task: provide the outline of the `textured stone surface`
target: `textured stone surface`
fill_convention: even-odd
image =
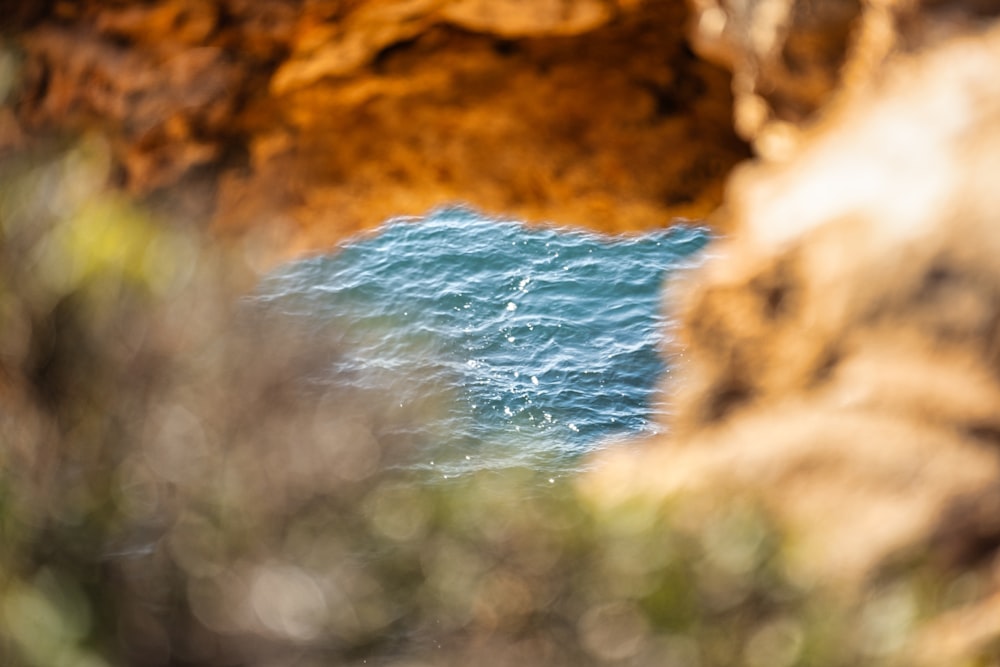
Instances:
[[[691,36],[693,46],[700,55],[733,71],[734,125],[739,135],[752,143],[757,153],[776,156],[788,153],[800,138],[799,131],[821,114],[836,92],[862,85],[872,77],[879,77],[887,60],[895,54],[919,52],[933,47],[956,35],[972,33],[985,29],[1000,10],[996,3],[982,0],[877,0],[866,2],[855,0],[688,0],[693,12]]]
[[[690,0],[693,11],[692,44],[698,54],[733,71],[734,114],[735,128],[741,137],[754,142],[758,150],[782,146],[796,127],[822,107],[840,80],[842,66],[849,56],[848,40],[862,10],[857,0],[753,0],[746,2],[735,0]]]
[[[290,251],[329,245],[349,233],[396,215],[421,214],[436,206],[463,201],[492,213],[621,231],[667,225],[676,216],[703,216],[718,204],[726,174],[748,152],[732,132],[728,75],[694,57],[685,44],[686,9],[682,2],[586,0],[480,2],[476,0],[372,0],[364,2],[273,0],[266,2],[164,0],[150,3],[56,5],[39,15],[23,14],[16,41],[25,54],[24,73],[13,97],[17,125],[0,136],[94,127],[111,134],[123,186],[187,216],[208,217],[225,233],[281,224]]]

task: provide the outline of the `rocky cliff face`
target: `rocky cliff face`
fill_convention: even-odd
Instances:
[[[283,225],[293,250],[328,245],[344,235],[396,215],[421,214],[434,206],[463,201],[489,212],[618,231],[666,225],[676,216],[704,216],[719,203],[725,174],[748,153],[730,129],[731,102],[728,75],[692,55],[683,36],[688,12],[681,2],[590,0],[519,2],[416,0],[337,2],[291,0],[195,2],[169,0],[152,3],[82,3],[21,12],[15,43],[24,53],[25,72],[5,121],[8,145],[24,134],[54,128],[96,128],[111,134],[122,186],[193,216],[209,216],[222,231],[243,231],[277,223]]]

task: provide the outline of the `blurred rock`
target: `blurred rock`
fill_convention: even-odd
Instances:
[[[758,152],[774,150],[788,142],[790,134],[825,104],[841,80],[843,66],[851,57],[850,41],[862,11],[859,0],[753,0],[746,2],[735,0],[689,0],[693,11],[691,35],[693,48],[700,55],[731,70],[733,74],[734,124],[738,135],[752,143]]]
[[[705,497],[708,504],[750,502],[764,506],[787,530],[788,564],[794,579],[861,600],[902,561],[929,560],[938,578],[983,572],[965,611],[952,611],[947,618],[976,618],[963,634],[958,621],[931,622],[917,644],[932,664],[958,664],[987,650],[1000,636],[995,614],[1000,516],[995,498],[1000,476],[1000,365],[1000,276],[996,261],[1000,247],[995,221],[1000,202],[993,178],[1000,168],[1000,26],[996,24],[941,38],[929,48],[891,54],[868,81],[837,90],[818,119],[802,128],[799,140],[785,152],[738,168],[730,181],[718,224],[733,231],[675,294],[680,310],[669,392],[671,404],[670,436],[635,450],[616,450],[589,483],[589,491],[611,504],[642,496],[691,504],[691,497]]]
[[[799,140],[799,130],[819,116],[836,91],[863,85],[869,78],[880,76],[884,63],[895,54],[919,52],[933,47],[954,36],[983,30],[1000,11],[996,3],[978,0],[960,1],[913,1],[881,0],[861,3],[856,0],[815,1],[811,0],[688,0],[694,12],[691,35],[694,48],[702,56],[733,71],[734,123],[738,135],[752,143],[757,153],[776,156],[787,151]]]

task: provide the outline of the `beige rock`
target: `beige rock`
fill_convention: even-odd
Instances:
[[[616,450],[582,488],[600,504],[640,499],[658,503],[703,496],[722,504],[748,501],[765,507],[787,532],[787,559],[795,577],[813,586],[863,598],[870,582],[890,563],[906,554],[921,554],[955,573],[996,557],[1000,504],[992,501],[1000,484],[1000,329],[1000,237],[995,224],[998,196],[992,177],[1000,168],[1000,82],[994,74],[1000,58],[1000,25],[947,39],[920,53],[891,55],[878,76],[840,93],[787,154],[740,167],[731,179],[719,218],[734,231],[672,295],[680,304],[679,323],[671,353],[669,436],[633,450]],[[994,597],[976,600],[937,623],[930,621],[911,647],[934,664],[958,664],[998,639]],[[955,632],[956,619],[965,619],[967,632]],[[987,591],[999,589],[995,576]]]
[[[849,46],[851,32],[861,12],[861,5],[855,0],[838,0],[822,2],[807,0],[688,0],[692,8],[691,37],[693,48],[705,58],[727,67],[733,72],[734,122],[739,135],[753,142],[758,151],[765,151],[773,140],[762,138],[775,131],[771,124],[785,123],[779,131],[786,133],[810,118],[827,102],[840,81],[840,69],[851,53]]]
[[[838,0],[821,2],[812,0],[688,0],[693,12],[691,38],[695,51],[709,60],[724,65],[733,72],[734,124],[740,136],[752,142],[759,154],[778,157],[798,140],[797,131],[818,118],[837,90],[863,85],[869,78],[879,76],[884,64],[895,54],[915,52],[935,46],[954,36],[981,31],[998,12],[996,4],[974,0],[963,2],[944,2],[913,0]]]

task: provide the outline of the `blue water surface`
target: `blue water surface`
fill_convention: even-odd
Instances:
[[[392,220],[375,233],[352,240],[331,254],[301,260],[282,267],[262,283],[260,300],[328,325],[321,330],[336,333],[343,355],[319,377],[397,400],[400,407],[420,403],[424,413],[410,435],[418,442],[412,465],[450,476],[472,470],[525,466],[560,473],[579,467],[581,455],[619,439],[653,432],[656,389],[665,368],[658,351],[665,331],[660,289],[673,270],[691,265],[710,237],[703,227],[680,226],[633,236],[605,236],[578,230],[524,225],[520,222],[489,219],[465,209],[447,209],[420,219]]]

